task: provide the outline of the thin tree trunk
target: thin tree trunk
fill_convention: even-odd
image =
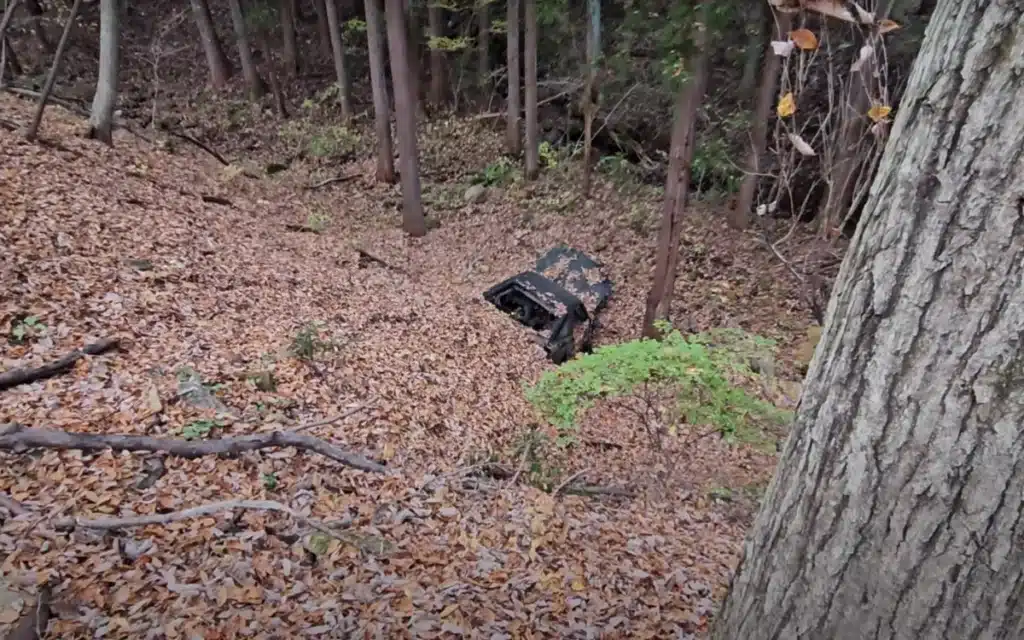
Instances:
[[[313,4],[317,17],[317,26],[320,42],[320,47],[322,52],[327,55],[333,55],[333,50],[330,25],[329,23],[325,0],[313,0]]]
[[[408,43],[408,33],[405,22],[406,13],[404,0],[385,0],[386,17],[392,76],[394,90],[400,165],[400,173],[403,201],[403,228],[409,235],[417,237],[426,235],[426,224],[420,197],[420,181],[418,173],[418,153],[416,137],[416,112],[412,89]]]
[[[299,72],[299,60],[296,33],[296,24],[293,9],[293,0],[280,0],[281,25],[282,33],[282,53],[285,75],[294,76]]]
[[[206,0],[190,0],[191,9],[200,35],[200,39],[210,74],[210,85],[215,88],[221,88],[226,85],[231,75],[231,67],[218,39],[208,5]]]
[[[652,285],[647,298],[641,335],[652,338],[658,337],[660,333],[655,325],[657,318],[669,318],[676,274],[682,216],[688,195],[690,170],[694,148],[696,117],[704,92],[709,58],[706,27],[698,26],[695,34],[697,57],[694,62],[693,76],[680,90],[676,103],[670,149],[670,154],[662,212],[661,226],[659,231]],[[702,9],[700,24],[706,26],[711,4],[706,2]]]
[[[444,52],[435,46],[431,46],[429,55],[430,63],[430,74],[429,101],[434,108],[439,107],[444,101],[445,74],[444,69]],[[443,37],[443,8],[437,4],[436,0],[431,0],[428,6],[428,27],[430,39],[437,39]]]
[[[773,26],[770,22],[770,8],[768,4],[761,2],[752,7],[746,30],[747,41],[744,50],[744,63],[737,93],[745,104],[754,96],[758,78],[757,73],[763,55],[772,55],[766,52],[767,41],[764,34],[771,32]]]
[[[521,151],[520,113],[521,109],[520,98],[520,18],[520,0],[507,0],[507,72],[508,86],[507,93],[506,144],[508,152],[513,155],[518,155]]]
[[[490,57],[489,53],[490,43],[490,28],[489,3],[484,1],[477,6],[477,18],[478,26],[477,47],[478,57],[477,68],[478,86],[481,96],[485,96],[490,83]]]
[[[228,0],[232,23],[243,73],[251,100],[259,100],[266,92],[266,86],[253,60],[244,14],[239,0]]]
[[[119,0],[100,0],[100,44],[99,67],[96,90],[94,94],[91,110],[88,136],[112,146],[113,121],[118,91],[120,32]]]
[[[350,96],[350,86],[345,62],[344,45],[336,8],[335,0],[325,0],[325,6],[330,33],[333,55],[333,59],[339,92],[339,103],[341,119],[346,122],[352,116],[352,110]]]
[[[377,141],[377,168],[376,177],[379,182],[395,183],[395,176],[390,121],[390,110],[388,101],[386,80],[380,0],[365,0],[365,11],[369,64],[375,116],[375,129]]]
[[[765,58],[751,128],[751,144],[748,150],[736,209],[730,213],[728,219],[731,226],[739,229],[744,228],[749,224],[763,159],[767,144],[768,122],[772,107],[775,103],[777,83],[781,68],[781,57],[768,50],[765,54]],[[775,19],[773,21],[777,26],[777,39],[784,40],[791,26],[791,13],[773,11]]]
[[[991,0],[940,2],[930,21],[869,197],[838,277],[820,341],[809,369],[793,426],[712,637],[719,639],[819,638],[864,640],[1020,638],[1024,632],[1024,532],[1020,524],[1024,490],[1024,392],[1021,344],[1024,326],[1024,213],[1024,83],[1019,56],[1007,54],[1024,41],[1024,3]]]
[[[26,133],[26,139],[31,142],[36,138],[46,104],[51,93],[66,50],[70,34],[82,4],[82,0],[75,0],[65,23],[62,34],[57,46],[53,59],[40,96],[38,105],[32,121]]]
[[[524,8],[525,36],[524,69],[525,107],[526,126],[525,137],[525,180],[533,180],[537,178],[539,171],[539,144],[537,92],[537,53],[538,29],[536,9],[536,0],[524,0]]]
[[[418,117],[424,117],[422,82],[422,76],[424,68],[421,62],[421,32],[412,0],[405,0],[404,5],[406,13],[407,43],[407,51],[409,56],[408,63],[410,71],[411,90],[415,101],[416,112]]]
[[[6,37],[6,30],[13,16],[13,15],[20,3],[20,0],[10,0],[6,4],[3,16],[0,19],[0,37]]]
[[[581,105],[584,117],[584,141],[582,193],[584,198],[589,198],[592,174],[592,151],[593,121],[598,109],[599,92],[596,85],[597,62],[600,51],[600,29],[601,25],[600,8],[600,0],[588,0],[587,4],[588,24],[585,41],[586,47],[586,82],[584,87]]]

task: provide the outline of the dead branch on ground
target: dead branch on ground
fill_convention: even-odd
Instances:
[[[169,129],[165,131],[170,135],[188,142],[209,154],[224,166],[229,166],[230,162],[227,160],[219,153],[206,144],[186,133]]]
[[[121,344],[118,338],[108,338],[86,346],[81,349],[74,351],[51,363],[34,368],[19,368],[0,374],[0,391],[21,385],[56,376],[71,369],[77,361],[86,355],[99,355],[118,348]]]
[[[355,173],[349,174],[337,176],[325,179],[319,182],[304,187],[308,190],[316,190],[334,183],[345,182],[358,178],[361,174]]]
[[[587,497],[600,496],[604,495],[627,498],[635,498],[635,493],[627,488],[609,486],[587,485],[568,486],[562,490],[562,493]]]
[[[350,416],[372,407],[372,404],[361,404],[339,415],[327,419],[298,426],[294,430],[296,433],[319,427],[331,425],[336,423]]]
[[[358,265],[360,268],[364,268],[368,264],[376,264],[379,266],[395,271],[402,274],[408,274],[405,270],[399,267],[395,266],[376,256],[361,248],[355,248],[359,256]]]
[[[63,29],[62,35],[60,40],[42,90],[37,108],[32,121],[26,133],[26,139],[30,142],[34,141],[37,135],[47,101],[55,83],[69,39],[72,28],[76,21],[77,16],[83,0],[74,0],[72,7]]]
[[[26,427],[20,424],[8,423],[0,426],[0,448],[19,452],[32,448],[42,448],[62,450],[102,451],[109,448],[115,451],[135,451],[162,452],[179,457],[190,459],[211,455],[218,456],[235,456],[245,452],[267,448],[290,447],[314,452],[353,468],[380,473],[387,473],[387,467],[357,454],[351,453],[333,445],[322,439],[294,432],[282,431],[195,441],[181,439],[121,434],[94,434],[64,431],[59,429]]]

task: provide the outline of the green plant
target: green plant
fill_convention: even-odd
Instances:
[[[447,52],[458,52],[466,49],[473,43],[469,38],[461,37],[454,38],[442,36],[440,37],[429,37],[427,43],[427,47],[432,50],[437,50]]]
[[[313,359],[318,352],[322,351],[330,345],[320,337],[320,333],[323,323],[316,321],[305,323],[300,329],[299,329],[293,339],[291,347],[291,353],[300,359],[309,361]]]
[[[190,440],[199,438],[203,438],[209,435],[214,427],[222,426],[221,422],[214,420],[198,420],[190,423],[182,429],[182,435],[185,439]]]
[[[517,469],[530,484],[544,491],[550,491],[555,486],[562,473],[561,467],[555,461],[555,455],[552,450],[550,438],[539,428],[534,425],[529,427],[515,439],[512,445],[512,458],[517,461]]]
[[[487,186],[503,185],[513,180],[517,170],[516,166],[510,158],[506,156],[502,156],[497,160],[488,165],[479,173],[473,178],[472,183]]]
[[[539,158],[541,165],[545,168],[552,169],[558,167],[558,153],[555,147],[548,141],[544,141],[540,143],[538,150]]]
[[[261,473],[261,482],[265,489],[269,490],[273,490],[277,488],[278,484],[278,479],[275,472],[271,472],[267,473]]]
[[[21,344],[32,338],[36,338],[46,334],[47,326],[36,316],[32,315],[13,322],[9,333],[11,342],[15,344]]]
[[[323,232],[331,222],[331,217],[327,214],[321,211],[312,211],[307,214],[306,227],[313,232],[318,234]]]
[[[592,353],[579,356],[553,371],[545,372],[536,384],[527,387],[526,396],[539,412],[559,433],[557,445],[565,446],[575,443],[579,416],[599,399],[632,396],[650,391],[670,389],[675,401],[674,411],[689,424],[713,425],[728,441],[742,441],[760,445],[756,421],[788,422],[789,413],[750,395],[733,381],[755,375],[745,359],[737,358],[735,349],[719,348],[725,339],[738,337],[733,333],[720,333],[716,343],[706,334],[686,336],[664,324],[665,336],[662,340],[642,339],[598,348]],[[768,348],[769,341],[753,338],[743,343]]]

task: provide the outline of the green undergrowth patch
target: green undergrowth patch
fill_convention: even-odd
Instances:
[[[660,340],[642,339],[601,347],[589,354],[581,355],[554,370],[545,372],[535,384],[526,386],[526,396],[541,416],[558,431],[557,444],[565,448],[578,442],[579,422],[585,411],[604,399],[649,395],[644,402],[671,403],[668,407],[659,407],[661,415],[671,416],[666,433],[676,435],[678,424],[714,426],[726,441],[748,444],[761,449],[774,451],[776,438],[772,433],[791,419],[791,413],[759,398],[752,391],[761,375],[751,367],[751,362],[768,362],[775,347],[772,341],[737,329],[719,330],[686,336],[664,324],[664,338]]]

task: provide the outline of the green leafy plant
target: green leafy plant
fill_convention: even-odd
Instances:
[[[755,376],[746,359],[737,357],[737,353],[750,345],[766,349],[770,347],[769,341],[732,333],[718,333],[717,340],[705,333],[687,337],[663,324],[666,336],[661,340],[642,339],[598,348],[592,353],[579,356],[556,369],[543,374],[536,384],[526,387],[527,398],[545,419],[558,430],[558,445],[567,446],[575,443],[579,416],[599,399],[632,396],[656,389],[671,391],[676,405],[672,412],[688,424],[713,426],[729,441],[756,441],[756,422],[765,420],[782,423],[789,420],[789,413],[748,394],[738,383],[744,378]],[[727,341],[743,337],[744,348],[721,348]]]
[[[212,431],[214,427],[222,426],[221,422],[214,420],[198,420],[190,423],[182,429],[182,436],[187,440],[203,438],[207,437]]]
[[[440,37],[429,37],[427,43],[428,48],[432,50],[437,50],[447,52],[456,52],[466,50],[472,43],[471,38],[459,37],[454,38],[442,36]]]
[[[557,149],[548,141],[544,141],[539,144],[538,153],[540,162],[543,167],[550,169],[556,168],[559,162]]]
[[[275,472],[271,472],[267,473],[261,473],[261,482],[265,489],[269,490],[273,490],[277,488],[278,484],[278,479]]]
[[[331,345],[330,343],[322,339],[320,333],[323,323],[316,321],[305,323],[300,329],[299,329],[293,339],[291,347],[291,353],[300,359],[308,361],[313,360],[317,353],[322,351]]]
[[[503,185],[513,180],[517,170],[516,166],[511,159],[506,156],[502,156],[497,160],[486,167],[481,172],[476,175],[472,181],[475,184],[480,184],[487,186]]]
[[[331,217],[323,211],[312,211],[307,214],[306,227],[318,234],[323,232],[331,222]]]
[[[22,344],[29,339],[44,336],[47,330],[47,326],[36,316],[32,315],[13,322],[9,333],[11,342],[15,344]]]

